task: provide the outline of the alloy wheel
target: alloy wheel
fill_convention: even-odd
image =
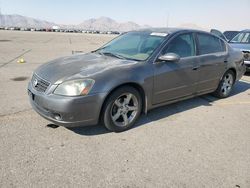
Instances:
[[[234,79],[232,74],[229,73],[224,77],[222,86],[221,87],[221,92],[224,93],[222,94],[226,96],[227,95],[230,93],[234,82]]]
[[[138,104],[138,100],[136,96],[134,94],[130,93],[125,93],[121,95],[114,101],[114,102],[111,108],[111,118],[113,122],[116,126],[123,127],[125,127],[129,125],[135,118],[136,117],[139,110]]]

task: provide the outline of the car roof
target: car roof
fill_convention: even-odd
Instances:
[[[250,32],[250,29],[245,29],[247,30],[243,30],[240,32]]]
[[[144,33],[148,32],[146,33],[151,32],[155,32],[164,33],[171,34],[183,31],[199,32],[203,32],[208,33],[208,32],[200,30],[191,29],[181,28],[147,28],[145,29],[135,30],[136,33],[136,31],[139,32],[146,32]]]

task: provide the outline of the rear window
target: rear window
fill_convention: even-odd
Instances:
[[[199,50],[199,55],[209,54],[213,53],[224,52],[226,50],[225,45],[225,43],[220,39],[214,36],[206,34],[197,34]]]

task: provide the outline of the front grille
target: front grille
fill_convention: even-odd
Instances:
[[[36,91],[41,92],[45,92],[49,86],[50,84],[49,82],[41,78],[34,74],[31,81],[33,87]]]
[[[250,51],[243,51],[244,60],[250,61]]]

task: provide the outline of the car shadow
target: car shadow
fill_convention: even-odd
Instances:
[[[246,91],[250,89],[250,80],[249,82],[247,81],[238,81],[235,85],[233,90],[231,94],[231,96],[237,95]],[[247,94],[250,95],[250,92]]]
[[[141,115],[140,119],[132,129],[135,129],[143,125],[149,124],[149,123],[160,120],[167,117],[170,117],[179,113],[202,106],[212,106],[215,101],[219,100],[219,99],[209,94],[190,99],[182,101],[172,104],[157,108],[150,111],[149,111],[147,115]],[[110,133],[103,125],[97,125],[93,126],[85,127],[67,128],[67,129],[74,132],[75,133],[80,135],[91,136],[99,135],[103,134]],[[240,81],[235,84],[234,89],[232,92],[231,96],[234,96],[246,91],[250,89],[250,83]],[[250,91],[249,94],[250,96]]]

